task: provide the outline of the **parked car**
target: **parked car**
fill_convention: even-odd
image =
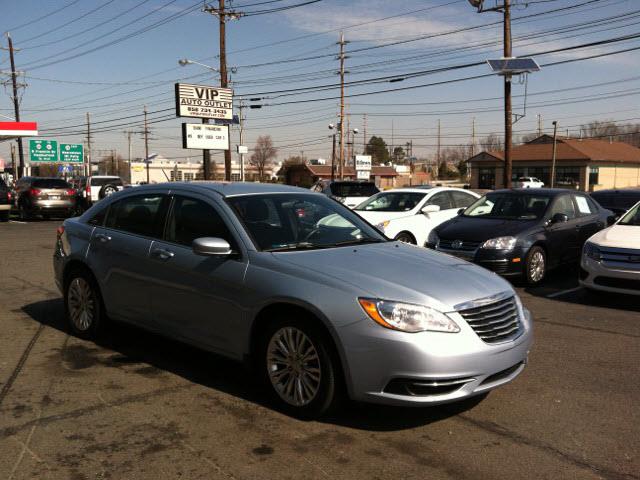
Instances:
[[[380,191],[373,182],[361,181],[331,181],[321,180],[311,187],[311,191],[322,193],[341,202],[350,208],[354,208],[366,199]]]
[[[7,222],[9,219],[12,202],[12,196],[11,191],[5,182],[1,177],[0,180],[0,222]]]
[[[461,208],[466,208],[480,198],[480,195],[462,189],[442,187],[429,188],[431,189],[404,188],[381,192],[366,200],[355,208],[356,212],[370,223],[377,226],[387,237],[407,243],[424,246],[432,229],[445,221],[455,217]]]
[[[603,291],[640,295],[640,201],[612,226],[601,231],[590,237],[585,244],[582,255],[580,275],[580,284],[589,289]]]
[[[124,185],[122,180],[119,176],[107,175],[97,175],[86,177],[77,177],[73,182],[77,192],[77,199],[80,210],[84,211],[95,203],[112,194],[124,189]]]
[[[544,187],[544,183],[535,177],[519,177],[513,184],[513,188],[540,188]]]
[[[23,177],[16,182],[15,191],[15,204],[17,208],[21,219],[25,220],[29,219],[35,215],[41,215],[45,220],[52,216],[63,216],[67,217],[73,215],[75,211],[76,202],[75,197],[75,191],[69,183],[60,178],[50,177]]]
[[[597,201],[600,205],[606,209],[613,211],[618,217],[625,213],[638,202],[640,201],[640,188],[627,188],[625,189],[614,189],[602,190],[591,193],[591,197]]]
[[[290,412],[302,416],[315,416],[330,408],[343,386],[352,399],[396,405],[429,405],[451,402],[489,391],[514,379],[523,371],[532,340],[531,317],[509,283],[479,267],[436,252],[390,241],[351,210],[323,195],[287,185],[202,182],[142,186],[114,194],[78,217],[66,220],[59,229],[54,258],[55,281],[63,294],[71,330],[77,335],[90,338],[98,334],[107,318],[134,324],[236,359],[252,362],[273,399]],[[492,315],[492,329],[485,328],[484,316]]]
[[[472,261],[501,275],[510,276],[521,276],[532,286],[543,281],[548,271],[563,264],[579,261],[581,249],[586,239],[612,222],[613,213],[600,207],[585,193],[560,189],[518,189],[496,191],[487,194],[469,207],[460,215],[432,230],[428,243],[440,251]]]

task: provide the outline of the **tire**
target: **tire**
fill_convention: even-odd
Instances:
[[[25,221],[30,220],[32,217],[31,213],[26,207],[22,201],[19,206],[19,216],[20,220]]]
[[[339,395],[339,361],[332,355],[327,335],[312,323],[293,319],[283,318],[272,321],[259,341],[257,356],[258,373],[271,398],[278,407],[293,416],[304,419],[317,418],[336,405]],[[297,356],[296,345],[299,350],[306,352],[307,362]],[[288,345],[291,349],[294,359],[284,353]]]
[[[9,210],[0,212],[0,222],[8,222],[9,220],[10,214]]]
[[[85,269],[79,268],[71,271],[67,276],[64,288],[64,300],[65,312],[71,331],[77,336],[86,339],[95,339],[99,337],[103,330],[103,326],[106,322],[106,317],[98,285],[93,276]]]
[[[116,186],[112,184],[107,184],[103,186],[102,187],[99,192],[99,199],[103,199],[117,192],[118,190],[117,186]]]
[[[531,286],[539,285],[545,278],[547,271],[547,267],[546,254],[543,248],[539,246],[533,246],[527,254],[525,264],[525,269],[523,273],[525,282]]]
[[[417,243],[415,239],[410,233],[406,232],[402,232],[397,235],[396,236],[394,240],[409,244],[416,245]]]
[[[51,216],[48,214],[42,214],[42,216],[43,220],[47,221],[51,219]]]

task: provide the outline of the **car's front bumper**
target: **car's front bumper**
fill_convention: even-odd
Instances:
[[[7,211],[11,210],[11,204],[0,204],[0,211]]]
[[[458,313],[449,314],[462,329],[457,333],[422,332],[413,334],[386,329],[369,320],[342,327],[339,331],[347,364],[347,381],[351,397],[355,400],[394,405],[432,405],[453,402],[489,391],[511,381],[523,371],[532,342],[532,329],[530,313],[525,310],[525,318],[521,318],[521,333],[517,338],[500,344],[484,343]]]
[[[581,262],[581,268],[579,281],[581,285],[587,288],[608,292],[635,295],[640,295],[640,264],[635,265],[631,264],[624,266],[610,267],[599,261],[597,261],[583,255]]]
[[[520,247],[510,250],[498,250],[482,249],[478,248],[474,250],[459,250],[443,249],[437,247],[436,250],[468,261],[474,263],[503,276],[517,276],[522,274],[524,266],[526,254]]]

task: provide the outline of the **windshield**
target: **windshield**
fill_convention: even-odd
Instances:
[[[365,243],[374,243],[387,241],[381,234],[352,211],[327,197],[311,194],[289,194],[246,195],[229,198],[228,201],[259,249],[266,251],[277,251],[324,248]]]
[[[53,189],[68,189],[72,187],[65,181],[61,179],[39,179],[33,181],[32,185],[34,188]]]
[[[398,212],[409,211],[415,208],[425,197],[427,193],[402,192],[396,191],[394,192],[384,192],[380,193],[358,205],[354,210],[370,211],[393,212]]]
[[[530,220],[542,218],[552,198],[548,196],[524,194],[504,193],[490,193],[480,199],[470,206],[463,214],[465,216],[488,218],[495,218],[521,220]]]
[[[335,182],[330,185],[331,194],[338,197],[369,197],[379,192],[379,190],[374,183],[366,182]]]
[[[618,223],[619,225],[640,226],[640,203],[638,203],[630,210],[620,219]]]

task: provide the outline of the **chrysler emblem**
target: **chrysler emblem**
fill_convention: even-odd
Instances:
[[[452,247],[455,249],[460,249],[463,245],[463,241],[461,240],[456,240],[452,242]]]

